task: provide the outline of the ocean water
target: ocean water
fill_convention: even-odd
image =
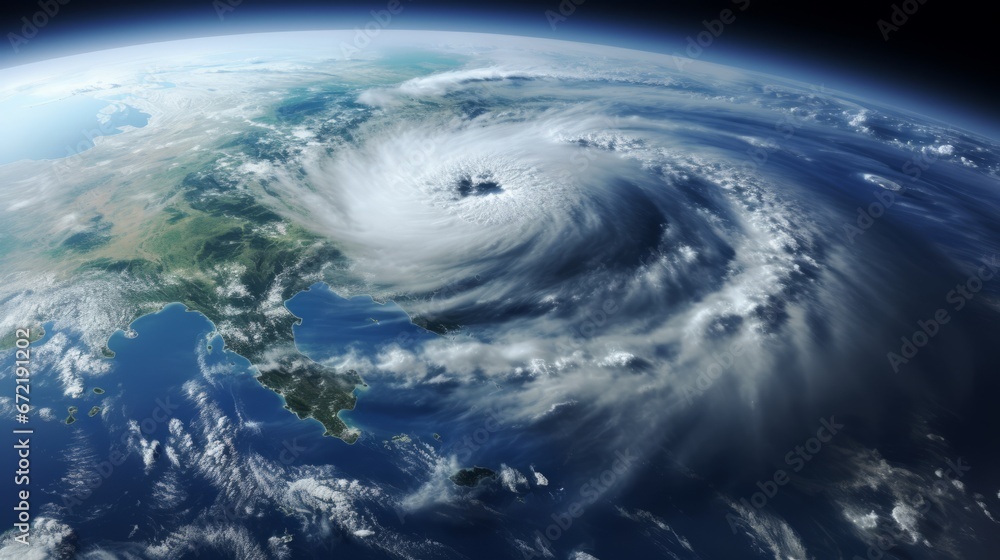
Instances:
[[[77,346],[80,340],[47,324],[45,337],[31,345],[39,366],[32,387],[33,404],[53,410],[49,422],[34,414],[31,483],[33,514],[59,518],[75,528],[81,550],[127,548],[133,542],[172,542],[182,558],[221,558],[227,556],[175,540],[184,526],[243,526],[259,543],[274,535],[288,535],[294,558],[311,558],[336,553],[352,558],[380,558],[385,556],[355,535],[332,529],[303,528],[298,518],[276,507],[256,507],[250,515],[224,489],[255,476],[245,469],[259,457],[293,481],[319,469],[339,479],[354,480],[381,488],[385,499],[368,510],[380,526],[420,541],[429,538],[475,558],[510,558],[510,535],[516,535],[541,556],[540,541],[562,558],[582,544],[597,557],[637,557],[684,548],[677,535],[661,527],[651,540],[618,540],[615,532],[633,530],[625,515],[649,515],[648,524],[668,522],[686,538],[701,541],[700,549],[725,556],[734,550],[725,521],[726,509],[712,498],[716,491],[711,480],[695,481],[640,459],[612,477],[615,457],[589,452],[586,443],[570,448],[557,445],[563,415],[525,431],[500,408],[492,411],[469,410],[446,398],[455,387],[448,384],[410,384],[370,371],[365,377],[369,387],[360,389],[357,409],[343,416],[363,434],[353,446],[326,436],[318,422],[298,419],[284,407],[281,397],[258,384],[249,361],[227,350],[208,318],[177,303],[133,322],[134,339],[119,330],[107,343],[115,353],[107,373],[89,378],[81,398],[66,397],[57,376],[68,367],[50,352]],[[374,359],[395,344],[411,348],[439,337],[412,324],[404,311],[392,301],[381,305],[365,295],[345,299],[320,283],[286,301],[287,308],[302,320],[294,329],[298,349],[316,361],[335,364],[346,352]],[[200,451],[216,446],[217,462],[176,452],[180,464],[173,465],[166,446],[180,447],[169,435],[171,422],[179,422]],[[492,468],[501,478],[472,489],[455,486],[447,478],[456,469],[476,465]],[[557,526],[575,504],[585,513],[564,529]],[[603,479],[605,488],[599,500],[589,501],[594,481]],[[70,405],[80,408],[72,426],[64,423]],[[58,347],[50,343],[58,336],[69,337],[69,343]],[[618,437],[595,426],[595,437]],[[101,415],[87,417],[88,409],[101,405]],[[785,507],[808,507],[787,497]],[[532,469],[549,479],[540,485]],[[406,434],[407,440],[394,442],[392,436]],[[236,496],[254,495],[243,487]],[[487,389],[503,393],[500,385]]]
[[[29,96],[19,95],[0,101],[0,112],[5,129],[13,132],[0,139],[0,165],[24,159],[57,159],[82,152],[94,146],[94,137],[119,134],[125,126],[140,128],[146,125],[151,115],[142,112],[126,104],[122,104],[107,115],[105,123],[98,120],[99,113],[109,105],[108,101],[80,95],[54,100],[50,100]]]
[[[357,409],[344,417],[364,433],[354,446],[324,435],[319,422],[299,419],[283,407],[281,397],[257,383],[250,362],[226,349],[207,317],[174,303],[158,312],[135,320],[128,335],[120,330],[107,343],[115,353],[105,374],[88,376],[81,397],[66,396],[58,374],[72,367],[53,352],[82,347],[78,336],[47,325],[45,337],[31,345],[36,366],[32,386],[33,419],[31,492],[33,516],[57,517],[76,529],[81,549],[168,539],[183,524],[236,521],[258,535],[292,534],[292,548],[305,558],[333,545],[353,558],[380,557],[367,547],[337,538],[304,533],[294,519],[278,511],[242,517],[212,480],[212,465],[186,463],[181,452],[179,465],[173,465],[167,451],[171,422],[179,421],[200,447],[206,445],[193,427],[215,420],[205,412],[213,409],[237,426],[232,437],[219,433],[227,442],[227,451],[240,461],[256,453],[291,471],[333,464],[339,477],[371,482],[399,493],[400,499],[421,489],[435,464],[413,465],[413,454],[448,457],[464,434],[474,434],[486,416],[438,409],[434,399],[448,388],[413,388],[404,392],[379,382],[361,391]],[[289,309],[303,320],[294,328],[299,349],[320,362],[350,351],[373,357],[388,344],[407,340],[414,345],[438,336],[415,326],[395,303],[380,304],[365,296],[343,299],[324,285],[317,285],[286,302]],[[476,530],[456,532],[452,522],[429,522],[386,505],[381,521],[415,535],[436,536],[471,551],[482,544],[486,521]],[[501,457],[515,456],[508,444],[517,432],[506,425],[475,453],[463,454],[469,462],[497,468]],[[211,551],[190,549],[188,557],[213,558]],[[74,424],[65,424],[69,406],[77,406]],[[408,434],[411,441],[391,444],[392,435]],[[69,340],[60,347],[50,343],[57,335]],[[87,413],[95,405],[102,413],[90,418]],[[42,420],[40,408],[50,409],[49,420]],[[508,495],[496,503],[511,502]],[[95,386],[106,393],[94,394]]]

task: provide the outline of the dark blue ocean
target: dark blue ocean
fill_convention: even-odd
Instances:
[[[139,318],[131,326],[135,338],[117,331],[107,343],[115,355],[108,373],[88,378],[82,397],[65,396],[55,368],[35,369],[32,379],[32,435],[30,491],[33,517],[44,516],[58,519],[76,529],[78,551],[128,549],[130,542],[160,542],[203,510],[216,511],[200,522],[244,525],[263,537],[288,532],[294,557],[311,558],[335,550],[351,558],[384,557],[348,534],[322,538],[303,532],[297,520],[276,510],[265,516],[243,517],[236,506],[220,509],[219,490],[187,464],[174,469],[163,448],[173,418],[188,426],[195,423],[200,409],[184,387],[192,379],[210,389],[210,401],[226,415],[257,426],[256,432],[240,431],[234,445],[241,454],[257,453],[291,468],[313,465],[335,465],[341,477],[375,482],[405,497],[427,481],[388,440],[405,433],[415,445],[431,446],[440,455],[458,454],[461,466],[484,465],[497,471],[504,462],[530,477],[530,465],[543,472],[561,472],[567,459],[553,448],[544,450],[528,445],[518,427],[492,411],[449,410],[436,404],[451,388],[446,384],[433,387],[417,386],[401,390],[372,382],[359,390],[358,407],[342,416],[363,435],[353,446],[323,434],[324,428],[315,420],[300,420],[283,407],[283,398],[258,384],[249,361],[225,348],[207,317],[174,303],[158,312]],[[502,488],[499,482],[488,482],[475,489],[454,488],[475,498],[474,504],[428,506],[416,514],[387,503],[379,522],[414,537],[435,539],[480,558],[506,558],[510,551],[505,532],[520,522],[543,531],[566,498],[564,485],[548,487],[522,484],[519,496]],[[319,362],[351,350],[372,357],[387,343],[415,344],[437,336],[412,324],[405,312],[394,303],[379,304],[366,296],[344,299],[320,283],[288,300],[287,308],[303,320],[293,328],[298,349]],[[156,483],[171,471],[180,472],[187,493],[178,506],[158,508]],[[32,343],[33,360],[46,365],[56,356],[46,356],[47,344],[59,331],[49,322],[44,339]],[[133,444],[139,435],[148,442],[156,442],[150,467]],[[216,552],[190,549],[184,557],[216,558]],[[598,528],[589,523],[572,527],[578,537]],[[485,514],[485,508],[502,508],[507,513],[498,520]],[[69,406],[77,406],[74,424],[65,424]],[[77,334],[64,332],[73,348],[82,344]],[[42,421],[38,409],[50,408],[54,419]],[[9,482],[2,485],[11,500],[16,491]],[[96,417],[87,416],[93,405],[103,409]],[[590,516],[600,518],[600,507],[593,505]],[[14,454],[7,454],[5,464],[14,467]],[[203,377],[204,369],[216,372],[209,380]],[[462,440],[478,442],[466,448]]]
[[[353,446],[324,434],[319,422],[299,419],[283,407],[283,398],[258,384],[248,360],[225,349],[208,318],[177,303],[134,321],[135,339],[117,331],[107,343],[115,353],[109,372],[88,380],[82,398],[66,397],[55,367],[34,371],[32,389],[31,480],[32,517],[53,517],[75,528],[78,551],[127,551],[138,542],[161,542],[189,523],[244,526],[263,543],[273,534],[289,534],[292,557],[385,558],[385,553],[347,531],[320,534],[280,508],[247,516],[191,465],[172,466],[163,448],[156,448],[148,466],[133,442],[139,433],[146,442],[165,442],[173,418],[191,427],[202,410],[184,386],[193,379],[209,391],[209,401],[227,417],[257,428],[238,431],[233,443],[240,456],[261,455],[289,471],[333,464],[340,478],[376,485],[386,493],[386,500],[369,511],[384,529],[419,540],[445,542],[452,552],[422,553],[420,557],[516,558],[541,556],[538,537],[562,559],[582,544],[597,558],[646,558],[679,551],[681,558],[703,557],[685,553],[680,534],[710,558],[746,553],[742,535],[731,533],[725,521],[728,510],[717,498],[717,480],[689,478],[676,466],[638,458],[621,478],[614,477],[615,459],[581,441],[571,447],[559,446],[560,424],[541,422],[527,430],[504,416],[503,409],[487,411],[440,405],[454,386],[417,384],[403,388],[381,377],[364,376],[368,386],[359,389],[357,408],[342,416],[363,434]],[[342,298],[320,283],[288,300],[287,308],[303,320],[294,329],[297,346],[307,356],[321,362],[350,352],[374,358],[388,343],[416,344],[438,336],[413,325],[396,303],[379,304],[366,296]],[[499,472],[504,464],[529,478],[512,493],[498,480],[473,488],[447,487],[459,497],[411,510],[399,506],[429,481],[434,460],[457,455],[457,467],[484,466]],[[819,507],[797,492],[787,492],[767,506],[790,516],[802,510],[821,522],[814,531],[800,529],[806,538],[852,541],[847,533],[823,536],[824,527],[843,527],[839,512]],[[176,503],[161,508],[162,490],[157,483],[179,475],[186,492]],[[624,513],[649,515],[650,539],[618,538],[636,531]],[[32,344],[33,360],[47,365],[47,343],[60,332],[50,323],[44,338]],[[583,500],[587,484],[604,476],[606,489],[600,501]],[[176,558],[226,558],[212,549],[190,547]],[[585,512],[565,529],[553,529],[575,503]],[[752,494],[754,477],[735,482],[734,493]],[[509,547],[512,535],[532,547],[517,555]],[[9,503],[17,491],[8,477],[0,489]],[[548,486],[531,481],[533,468],[549,478]],[[64,423],[69,405],[79,407],[72,425]],[[39,408],[51,408],[54,419],[41,421]],[[11,473],[16,458],[9,452],[2,460]],[[93,405],[106,409],[93,418],[86,414]],[[410,442],[395,444],[391,439],[406,434]],[[595,437],[618,437],[604,433],[595,425]],[[13,362],[13,353],[4,353],[3,360]],[[74,334],[70,346],[82,344]],[[422,456],[429,464],[413,463]]]

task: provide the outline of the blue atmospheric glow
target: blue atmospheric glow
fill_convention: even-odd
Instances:
[[[968,552],[997,548],[993,517],[996,467],[978,427],[992,425],[998,285],[1000,158],[996,143],[906,114],[889,103],[906,97],[832,67],[811,69],[766,50],[736,52],[720,41],[677,67],[687,31],[662,36],[581,26],[547,32],[537,20],[432,18],[412,7],[368,40],[371,50],[351,59],[341,50],[370,16],[265,19],[247,6],[217,21],[159,22],[153,34],[114,36],[134,46],[0,70],[7,80],[5,157],[63,159],[6,164],[0,205],[1,316],[51,321],[31,351],[39,418],[35,509],[53,518],[45,539],[86,558],[158,551],[160,556],[420,558],[649,558],[843,557],[870,547],[901,518],[915,536],[896,550],[917,559],[982,557]],[[935,468],[959,456],[976,466],[973,476],[939,489],[934,511],[898,514],[943,476]],[[308,25],[348,31],[218,35]],[[502,36],[402,30],[404,25],[523,34]],[[816,428],[831,424],[848,427],[831,443]],[[468,484],[470,467],[488,469],[490,480]],[[149,42],[194,33],[204,38],[164,44]],[[22,550],[7,535],[0,554]]]
[[[984,120],[975,107],[960,107],[952,98],[954,93],[921,75],[905,82],[886,81],[885,74],[876,74],[832,55],[823,59],[792,54],[782,45],[772,41],[749,44],[739,41],[724,32],[696,55],[697,59],[780,76],[904,109],[995,138],[1000,137],[996,123]],[[207,4],[205,9],[143,23],[109,20],[99,27],[84,28],[63,36],[40,33],[38,39],[24,48],[26,55],[9,59],[7,65],[115,47],[191,38],[262,32],[335,29],[362,29],[380,16],[380,4],[348,8],[277,10],[241,4],[230,11],[217,11]],[[438,10],[421,9],[404,1],[401,11],[379,27],[384,30],[431,30],[476,32],[515,35],[616,46],[681,57],[688,57],[689,37],[696,37],[703,27],[688,29],[678,26],[654,30],[611,22],[599,22],[571,14],[564,20],[551,20],[543,8],[515,13],[506,11],[468,9],[459,15]],[[740,25],[738,13],[733,26]],[[584,14],[586,4],[577,7]]]

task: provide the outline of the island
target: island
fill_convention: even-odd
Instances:
[[[483,467],[475,466],[471,468],[461,469],[450,477],[450,481],[459,486],[474,487],[484,480],[488,479],[493,480],[497,479],[497,474],[490,469]]]

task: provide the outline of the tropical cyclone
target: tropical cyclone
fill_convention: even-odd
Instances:
[[[76,411],[101,406],[99,417],[66,425],[49,409],[52,427],[74,434],[75,457],[93,456],[106,429],[128,434],[129,397],[165,384],[100,357],[110,335],[174,301],[209,318],[216,332],[191,334],[189,369],[169,381],[182,386],[181,411],[159,435],[137,434],[144,449],[163,449],[163,459],[115,471],[140,500],[93,501],[95,517],[124,508],[165,528],[129,534],[129,550],[163,558],[204,545],[231,557],[295,557],[330,535],[375,557],[507,558],[527,549],[578,558],[593,543],[616,552],[624,534],[640,556],[743,557],[747,546],[775,557],[844,556],[875,541],[884,527],[904,527],[913,557],[962,557],[991,531],[989,487],[949,485],[933,495],[938,516],[929,518],[907,501],[930,483],[953,442],[931,430],[942,411],[961,409],[934,377],[947,364],[947,381],[963,391],[977,386],[975,364],[993,364],[986,340],[997,309],[997,285],[968,267],[997,252],[995,225],[1000,148],[991,140],[846,94],[691,59],[677,72],[671,57],[595,45],[499,36],[384,32],[348,61],[329,51],[353,33],[304,33],[221,38],[133,48],[4,72],[5,88],[52,98],[89,98],[148,114],[148,125],[104,129],[73,156],[6,163],[0,189],[0,333],[53,321],[42,379]],[[728,491],[775,457],[802,440],[801,424],[834,414],[852,427],[782,489],[783,498],[806,487],[810,497],[749,508]],[[396,301],[405,312],[347,325],[319,314],[300,329],[284,302],[319,281],[341,295]],[[250,371],[296,415],[321,421],[325,434],[364,444],[331,454],[340,445],[287,415],[254,380],[218,372],[240,370],[210,348],[216,334],[255,367]],[[883,359],[918,320],[935,343],[896,375]],[[937,330],[927,319],[951,285],[974,274],[945,304],[972,307]],[[311,357],[292,335],[315,327],[345,337]],[[39,526],[65,544],[81,521],[59,510]],[[568,521],[564,490],[587,492],[586,522]],[[81,555],[107,553],[116,537],[81,532]],[[409,320],[443,336],[378,337]],[[880,214],[860,235],[842,235],[861,207]],[[88,391],[108,372],[134,384],[131,391]],[[462,540],[444,519],[474,519],[486,529]],[[73,496],[72,471],[51,495]],[[929,293],[937,298],[922,316],[911,311]],[[630,468],[614,468],[611,456],[626,449]],[[357,405],[355,429],[339,417]],[[360,402],[355,393],[363,379],[372,385]],[[905,449],[902,459],[877,449]],[[977,536],[956,543],[968,526]],[[535,533],[556,520],[551,536]]]

